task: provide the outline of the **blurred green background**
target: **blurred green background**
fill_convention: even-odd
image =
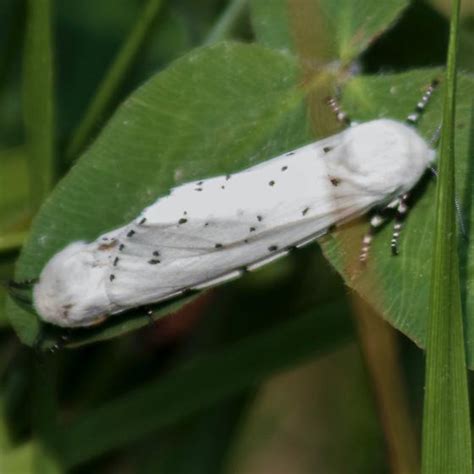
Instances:
[[[339,276],[323,257],[318,246],[313,245],[233,284],[203,294],[172,316],[137,331],[105,342],[44,356],[22,345],[13,331],[4,308],[6,293],[0,288],[0,472],[56,472],[284,474],[417,472],[418,448],[423,392],[423,353],[413,343],[370,313],[363,320],[351,318],[350,306],[363,303],[346,298],[346,289]],[[65,0],[53,2],[53,23],[56,114],[56,144],[55,179],[67,173],[73,161],[67,150],[88,105],[115,56],[147,2],[135,0]],[[32,219],[22,103],[23,47],[28,3],[18,0],[0,0],[0,280],[11,279],[18,253]],[[230,0],[163,0],[140,50],[91,133],[97,133],[116,107],[136,88],[175,59],[199,45],[226,38],[247,42],[256,41],[249,4]],[[444,64],[448,39],[447,0],[412,2],[390,29],[377,38],[361,56],[356,68],[367,74],[390,73]],[[460,69],[470,75],[474,72],[474,1],[464,3],[459,55]],[[378,341],[367,344],[367,331]]]

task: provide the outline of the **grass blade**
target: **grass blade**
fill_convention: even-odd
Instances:
[[[57,448],[58,444],[57,435],[57,382],[58,359],[49,355],[33,354],[33,369],[32,411],[32,421],[35,438],[33,457],[33,473],[42,474],[58,474],[63,472],[59,462]]]
[[[472,473],[470,422],[463,326],[457,247],[458,239],[456,230],[454,160],[455,121],[456,67],[457,39],[459,16],[460,0],[453,0],[452,5],[450,36],[448,52],[445,100],[439,162],[439,180],[437,184],[435,237],[431,283],[430,312],[429,317],[426,362],[426,384],[423,429],[422,473],[427,474],[440,473]]]
[[[123,82],[130,67],[138,55],[158,13],[162,5],[162,0],[148,0],[147,4],[143,8],[142,13],[136,21],[130,33],[104,78],[86,111],[82,120],[72,138],[66,151],[66,158],[70,160],[74,159],[83,149],[91,139],[95,128],[99,122],[104,116],[120,86]]]
[[[24,118],[29,154],[28,165],[30,180],[30,191],[32,210],[35,211],[49,192],[53,184],[55,172],[54,151],[55,134],[54,129],[53,55],[52,48],[52,28],[51,21],[52,11],[51,0],[29,0],[27,4],[27,19],[24,57],[23,86]]]
[[[232,0],[218,19],[218,20],[204,40],[203,45],[211,44],[221,40],[227,39],[236,22],[240,19],[243,13],[248,6],[248,0]]]

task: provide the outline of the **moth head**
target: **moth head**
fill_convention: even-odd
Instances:
[[[387,119],[378,119],[349,128],[346,132],[346,152],[342,158],[345,167],[349,170],[354,181],[358,179],[365,189],[378,193],[399,192],[405,192],[411,189],[418,181],[435,158],[435,152],[414,128],[398,121]]]
[[[108,300],[105,288],[105,279],[106,273],[105,266],[98,261],[96,253],[92,252],[89,244],[79,241],[70,244],[51,258],[42,271],[37,283],[33,286],[33,305],[40,317],[46,322],[65,327],[88,326],[102,320],[104,313],[108,306]]]

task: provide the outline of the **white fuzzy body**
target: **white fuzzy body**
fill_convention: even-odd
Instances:
[[[74,242],[53,257],[44,268],[34,289],[34,306],[40,316],[48,322],[65,327],[86,326],[99,322],[107,316],[139,306],[155,303],[178,295],[188,290],[204,288],[229,280],[287,253],[289,249],[301,245],[326,233],[329,227],[363,214],[371,208],[388,202],[411,189],[434,159],[434,152],[412,127],[393,120],[381,119],[353,126],[338,134],[282,155],[230,176],[220,176],[181,185],[148,207],[131,223],[101,236],[93,243]]]

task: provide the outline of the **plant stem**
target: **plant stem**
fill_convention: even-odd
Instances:
[[[27,19],[24,56],[23,87],[24,118],[28,147],[28,166],[30,182],[30,193],[31,205],[33,212],[37,209],[48,194],[53,184],[55,174],[54,145],[55,141],[54,122],[54,97],[52,37],[52,27],[51,23],[52,11],[51,0],[28,0]]]
[[[104,116],[119,88],[123,82],[130,67],[138,55],[163,3],[162,0],[148,0],[140,15],[133,26],[131,32],[119,51],[104,78],[98,88],[68,146],[66,152],[66,158],[69,160],[76,158],[93,137],[95,128]]]
[[[247,7],[248,0],[232,0],[206,37],[203,42],[203,45],[211,44],[227,38],[235,24],[241,17],[242,14]]]

